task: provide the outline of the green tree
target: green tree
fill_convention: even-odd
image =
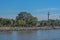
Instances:
[[[18,26],[25,26],[26,25],[26,21],[22,20],[18,20],[17,23]]]
[[[9,26],[13,25],[13,20],[11,19],[0,18],[0,26]]]
[[[18,20],[22,20],[26,21],[26,26],[33,26],[37,25],[38,21],[37,23],[38,19],[37,18],[32,16],[31,13],[24,12],[20,12],[16,18],[17,22]]]

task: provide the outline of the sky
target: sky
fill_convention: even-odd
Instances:
[[[17,15],[18,14],[23,11],[25,11],[32,14],[34,16],[38,18],[38,20],[47,20],[47,15],[49,11],[50,15],[50,19],[60,19],[60,0],[0,0],[0,17],[12,19],[12,18],[15,19]]]

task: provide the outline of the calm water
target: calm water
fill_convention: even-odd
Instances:
[[[23,32],[19,32],[15,31],[11,32],[0,32],[0,40],[60,40],[60,30],[34,30],[36,31],[31,31]]]

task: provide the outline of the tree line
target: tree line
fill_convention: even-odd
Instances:
[[[38,27],[51,26],[60,26],[60,20],[52,20],[50,19],[49,21],[47,20],[38,21],[37,17],[32,16],[31,13],[25,12],[21,12],[16,16],[16,20],[12,19],[2,18],[0,18],[0,27]]]

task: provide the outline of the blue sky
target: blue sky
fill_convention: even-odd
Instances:
[[[47,15],[48,11],[49,11],[51,15],[50,16],[51,19],[59,19],[60,15],[60,0],[0,0],[0,17],[7,18],[11,18],[15,19],[15,18],[19,12],[20,13],[22,11],[26,11],[30,13],[34,16],[35,16],[40,20],[47,20]]]

